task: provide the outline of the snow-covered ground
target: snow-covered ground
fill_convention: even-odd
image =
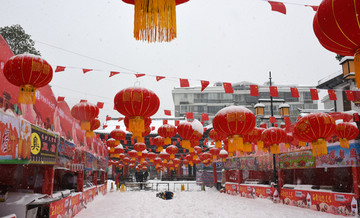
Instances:
[[[161,218],[165,217],[178,218],[198,218],[219,217],[223,218],[240,217],[272,217],[283,218],[287,217],[291,218],[316,217],[342,217],[326,213],[279,204],[275,204],[271,201],[266,199],[249,199],[237,196],[233,196],[219,192],[215,189],[206,188],[206,191],[200,191],[199,186],[192,185],[189,191],[181,192],[176,190],[175,197],[171,200],[164,200],[156,197],[156,191],[143,191],[109,192],[104,196],[100,195],[87,205],[87,208],[82,210],[76,217],[78,218],[103,217],[141,218],[145,217],[152,218]],[[173,190],[173,185],[170,185],[170,190]]]

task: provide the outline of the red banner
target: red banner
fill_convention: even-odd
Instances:
[[[233,195],[237,195],[238,193],[239,186],[238,183],[236,183],[226,182],[225,185],[225,190],[227,194]]]
[[[272,200],[274,192],[276,189],[271,187],[261,186],[243,185],[239,185],[239,195],[243,197],[252,198],[263,198]]]
[[[50,218],[65,217],[72,217],[71,202],[71,196],[67,197],[55,202],[52,202],[50,205]]]

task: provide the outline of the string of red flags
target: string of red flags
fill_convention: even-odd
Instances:
[[[270,96],[273,97],[279,97],[279,95],[278,90],[276,86],[271,86],[269,87],[270,91]]]
[[[171,116],[171,110],[164,110],[164,114],[168,116]]]
[[[286,4],[289,4],[301,6],[310,7],[316,12],[319,6],[311,5],[307,5],[295,3],[284,2],[276,1],[270,1],[264,0],[266,1],[270,4],[272,12],[273,11],[278,12],[286,15]]]
[[[120,72],[112,71],[111,70],[109,77],[116,76],[114,75],[120,74]]]
[[[182,88],[186,87],[190,87],[188,79],[179,78],[181,79],[179,79],[180,81],[180,87]]]
[[[299,98],[300,96],[297,88],[295,87],[291,87],[290,90],[293,98]]]
[[[201,92],[211,83],[209,81],[201,80]]]
[[[60,102],[65,100],[65,97],[61,96],[58,96],[57,101]]]

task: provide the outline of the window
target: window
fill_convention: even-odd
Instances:
[[[180,113],[184,113],[188,112],[188,106],[186,105],[181,105],[180,108]]]

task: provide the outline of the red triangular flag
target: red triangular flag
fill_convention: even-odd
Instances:
[[[106,121],[112,120],[111,119],[111,117],[110,116],[106,116]]]
[[[337,96],[336,95],[335,90],[328,90],[329,101],[330,100],[337,100]]]
[[[274,11],[276,11],[280,13],[286,14],[286,8],[284,4],[280,2],[267,1],[269,2],[271,6],[271,10]]]
[[[151,130],[154,131],[155,130],[155,126],[151,126]]]
[[[193,113],[191,112],[186,112],[186,115],[187,119],[193,119]]]
[[[270,96],[273,97],[278,97],[279,96],[277,87],[275,86],[271,86],[269,87],[270,89]]]
[[[57,66],[55,70],[55,72],[60,72],[65,70],[65,67],[61,66]]]
[[[274,123],[277,122],[276,118],[274,116],[270,116],[269,119],[270,123]]]
[[[358,113],[354,113],[353,116],[354,116],[354,120],[355,122],[359,122],[359,114]]]
[[[207,113],[203,113],[202,116],[202,121],[208,121],[209,119],[209,117]]]
[[[312,101],[313,100],[319,100],[318,92],[317,89],[310,89],[310,93]]]
[[[103,127],[104,129],[108,127],[108,125],[104,125]]]
[[[164,110],[164,114],[168,116],[171,116],[171,110]]]
[[[84,74],[90,71],[92,71],[92,69],[83,69],[83,72]]]
[[[109,77],[111,77],[115,75],[120,74],[120,72],[112,71],[111,70]]]
[[[119,117],[118,120],[118,122],[122,121],[124,118],[123,117]]]
[[[144,74],[135,74],[136,78],[142,77],[146,75]]]
[[[181,79],[180,77],[180,86],[181,88],[186,87],[190,87],[189,84],[189,83],[188,79]]]
[[[250,95],[253,96],[259,96],[259,92],[258,85],[250,85]]]
[[[64,101],[65,97],[59,96],[58,95],[57,101],[60,101],[58,102],[63,101]]]
[[[294,87],[292,87],[290,88],[291,92],[293,98],[299,98],[300,97],[299,94],[298,89]]]
[[[97,107],[100,109],[102,109],[104,105],[104,102],[97,102]]]
[[[292,126],[291,125],[291,121],[289,117],[284,117],[285,126],[288,127]]]
[[[175,126],[178,126],[180,122],[179,120],[175,120]]]
[[[156,76],[156,81],[159,81],[165,78],[164,76]]]
[[[87,100],[81,99],[80,102],[81,104],[83,102],[87,102]]]
[[[307,5],[304,6],[310,7],[316,12],[318,10],[319,6]]]
[[[354,101],[355,99],[354,94],[352,90],[346,90],[346,94],[348,101]]]
[[[229,93],[229,94],[234,92],[233,88],[231,83],[223,82],[223,86],[225,91],[225,93]]]
[[[208,86],[210,82],[209,81],[201,80],[201,92]]]
[[[116,125],[116,129],[120,129],[120,125]]]
[[[163,125],[168,124],[168,120],[163,120]]]

